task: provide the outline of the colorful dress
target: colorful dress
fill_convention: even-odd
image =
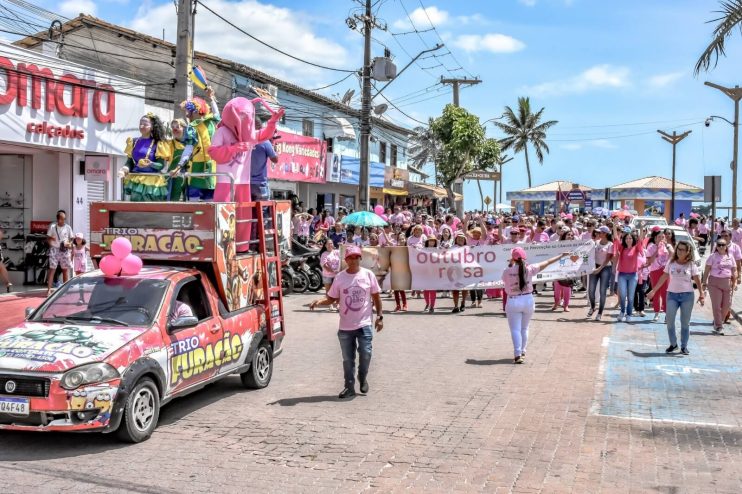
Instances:
[[[216,164],[209,154],[209,148],[217,126],[220,121],[220,115],[210,112],[200,118],[192,121],[189,125],[189,129],[193,134],[197,142],[193,153],[191,171],[194,173],[216,173]],[[202,178],[191,178],[188,185],[191,192],[203,199],[211,199],[216,185],[216,177],[206,177]]]
[[[171,157],[169,144],[165,141],[156,141],[151,138],[141,138],[128,138],[125,152],[128,158],[126,166],[131,174],[153,174],[152,176],[136,175],[128,175],[124,182],[124,193],[130,196],[130,200],[135,202],[152,201],[166,201],[168,189],[168,177],[162,173]],[[140,166],[141,161],[146,158],[150,160],[150,164],[146,166]]]
[[[174,139],[167,142],[170,146],[170,153],[172,157],[168,171],[171,172],[181,167],[180,173],[192,172],[192,164],[193,154],[198,144],[198,140],[195,129],[189,127],[184,129],[183,140]],[[187,196],[187,192],[185,186],[185,178],[178,176],[170,178],[169,195],[169,200],[178,202],[186,200]]]

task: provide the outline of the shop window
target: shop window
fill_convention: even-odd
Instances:
[[[397,145],[392,144],[391,147],[391,151],[390,155],[391,161],[390,163],[392,167],[396,167],[397,165]]]
[[[303,119],[302,122],[302,134],[305,136],[313,137],[314,135],[314,124],[313,120],[309,119]]]
[[[327,153],[333,153],[333,139],[331,138],[326,138],[325,141],[326,143]]]
[[[386,164],[387,144],[384,142],[379,142],[379,162]]]

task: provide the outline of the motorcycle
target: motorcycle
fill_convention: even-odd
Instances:
[[[286,257],[285,263],[282,267],[282,276],[291,280],[292,286],[292,292],[301,293],[307,292],[310,282],[308,275],[301,266],[302,259],[292,256],[287,252],[282,254]]]
[[[307,288],[309,291],[316,292],[320,290],[323,286],[321,273],[314,269],[311,263],[316,261],[317,266],[319,263],[316,254],[304,254],[306,255],[292,257],[290,263],[295,272],[300,273],[306,276]]]
[[[323,287],[322,274],[322,269],[320,263],[319,249],[312,249],[294,240],[292,243],[292,254],[296,257],[301,257],[304,261],[300,268],[309,276],[309,281],[308,291],[317,292]],[[293,269],[297,269],[296,265]]]
[[[294,290],[294,285],[293,281],[294,275],[293,269],[291,267],[289,262],[290,258],[286,256],[282,256],[281,265],[281,273],[282,277],[281,282],[282,292],[283,296],[290,295]]]

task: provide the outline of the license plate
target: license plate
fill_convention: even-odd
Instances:
[[[19,415],[25,416],[29,415],[30,408],[28,399],[24,398],[4,397],[0,397],[0,413]]]

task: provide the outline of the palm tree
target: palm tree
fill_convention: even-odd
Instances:
[[[518,97],[518,115],[507,105],[503,114],[505,122],[493,122],[507,136],[500,141],[501,149],[505,151],[512,148],[514,152],[524,152],[526,164],[529,189],[532,184],[528,148],[529,144],[533,147],[540,164],[543,164],[544,152],[549,153],[549,148],[546,142],[546,131],[559,122],[554,120],[543,122],[541,120],[544,108],[535,113],[531,113],[530,101],[528,97]]]
[[[418,126],[413,129],[413,135],[410,140],[411,144],[409,151],[412,165],[419,169],[432,162],[435,164],[442,145],[430,129],[434,119],[430,117],[428,126]],[[436,165],[435,175],[436,185],[438,182],[437,167]]]
[[[719,55],[726,55],[725,48],[725,41],[737,27],[742,31],[742,0],[720,0],[721,9],[713,12],[721,15],[717,18],[707,22],[718,22],[713,32],[713,39],[704,51],[697,62],[694,71],[696,75],[702,70],[708,71],[712,64],[712,57],[714,68],[718,63]]]

